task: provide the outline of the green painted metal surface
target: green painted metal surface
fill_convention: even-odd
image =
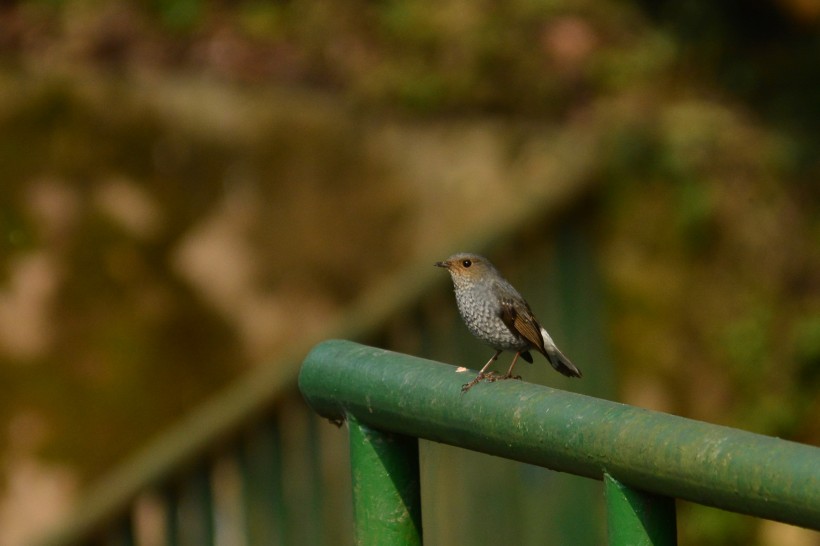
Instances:
[[[319,343],[305,359],[298,382],[308,403],[322,416],[337,419],[347,415],[370,427],[445,443],[601,480],[605,471],[623,483],[642,490],[738,512],[808,527],[820,530],[820,452],[818,448],[517,381],[480,384],[463,396],[459,388],[475,371],[460,372],[452,366],[339,340]]]
[[[604,489],[607,507],[608,539],[609,546],[676,546],[677,542],[675,504],[675,499],[641,491],[625,485],[608,474],[604,474]]]
[[[418,439],[375,430],[360,422],[353,416],[349,420],[354,509],[356,524],[356,543],[360,546],[413,546],[422,544],[421,511],[418,448]]]

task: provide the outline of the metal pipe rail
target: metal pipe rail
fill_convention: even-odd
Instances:
[[[674,498],[679,498],[709,506],[820,530],[820,448],[517,381],[480,384],[462,396],[460,388],[474,371],[460,373],[452,366],[342,340],[321,342],[306,357],[299,376],[299,387],[311,407],[324,418],[349,421],[357,540],[359,544],[422,544],[417,437],[604,481],[610,545],[676,544]]]

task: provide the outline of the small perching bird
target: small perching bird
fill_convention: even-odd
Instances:
[[[486,258],[474,254],[458,253],[434,265],[448,269],[452,279],[459,311],[465,323],[473,335],[491,346],[496,351],[474,379],[462,387],[462,393],[467,391],[482,380],[493,381],[512,378],[513,369],[519,356],[531,364],[533,360],[529,351],[533,349],[543,354],[557,371],[568,377],[581,377],[581,372],[559,350],[546,330],[538,322],[528,304],[520,294],[496,269]],[[515,351],[515,355],[505,376],[498,376],[492,372],[487,373],[488,368],[504,350]]]

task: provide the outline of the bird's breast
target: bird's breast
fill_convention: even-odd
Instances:
[[[521,350],[526,348],[530,345],[520,336],[514,335],[501,319],[501,305],[496,296],[489,291],[479,288],[456,290],[456,297],[459,310],[466,325],[473,335],[496,349],[509,350]]]

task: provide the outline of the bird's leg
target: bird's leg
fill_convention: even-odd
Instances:
[[[512,372],[517,360],[521,353],[517,351],[506,374],[498,379],[521,379],[521,376],[512,376]]]
[[[485,373],[487,369],[498,357],[502,351],[497,349],[495,353],[482,368],[474,379],[468,383],[464,384],[462,387],[462,393],[466,393],[470,389],[482,380],[484,379],[488,379],[494,376],[493,372]]]

